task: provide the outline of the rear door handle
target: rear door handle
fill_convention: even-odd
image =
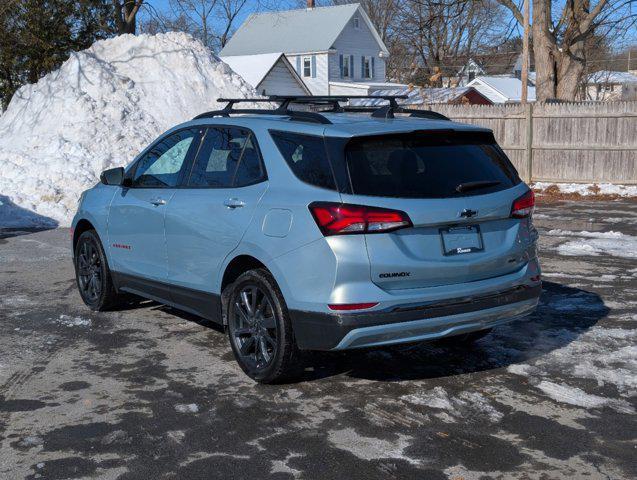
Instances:
[[[229,198],[224,201],[224,205],[232,209],[243,207],[245,204],[244,202],[236,198]]]
[[[153,198],[149,200],[150,203],[155,206],[165,205],[166,203],[167,202],[163,199],[158,197],[157,198]]]

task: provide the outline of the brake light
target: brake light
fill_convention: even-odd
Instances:
[[[524,218],[530,216],[533,212],[535,204],[535,196],[533,191],[531,189],[513,202],[511,213],[511,217],[516,218]]]
[[[377,207],[327,202],[314,202],[308,206],[317,224],[325,236],[345,234],[378,233],[385,233],[412,226],[412,222],[405,212]]]
[[[329,304],[328,306],[330,310],[344,311],[364,309],[368,309],[378,305],[378,302],[371,302],[367,303],[347,304]]]

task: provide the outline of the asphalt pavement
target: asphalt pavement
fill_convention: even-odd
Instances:
[[[536,213],[545,283],[540,307],[530,318],[503,326],[470,347],[444,343],[412,345],[343,354],[309,355],[303,379],[284,386],[258,386],[244,375],[234,361],[225,333],[208,322],[153,302],[143,302],[115,312],[92,313],[81,302],[74,283],[68,229],[41,231],[0,230],[0,479],[42,478],[157,479],[345,479],[402,478],[468,480],[482,478],[550,479],[628,479],[637,478],[637,201],[602,201],[542,203]]]

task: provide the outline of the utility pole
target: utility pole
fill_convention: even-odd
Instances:
[[[521,78],[522,87],[521,92],[521,103],[526,104],[528,100],[528,82],[529,60],[529,34],[530,0],[524,0],[523,10],[524,24],[523,47],[523,51],[522,53],[523,57],[522,61]]]

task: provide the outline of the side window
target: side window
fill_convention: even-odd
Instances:
[[[280,152],[295,175],[301,180],[312,185],[333,190],[336,190],[335,180],[329,163],[327,157],[324,142],[322,137],[283,132],[270,132]]]
[[[250,132],[242,129],[230,127],[226,128],[209,128],[206,134],[204,142],[195,162],[187,186],[204,187],[229,188],[235,186],[243,186],[256,183],[264,178],[264,174],[259,155]]]
[[[198,135],[198,129],[186,129],[166,137],[154,145],[137,163],[132,181],[132,187],[144,187],[167,188],[177,187],[182,171],[186,167],[185,162],[190,146]]]

